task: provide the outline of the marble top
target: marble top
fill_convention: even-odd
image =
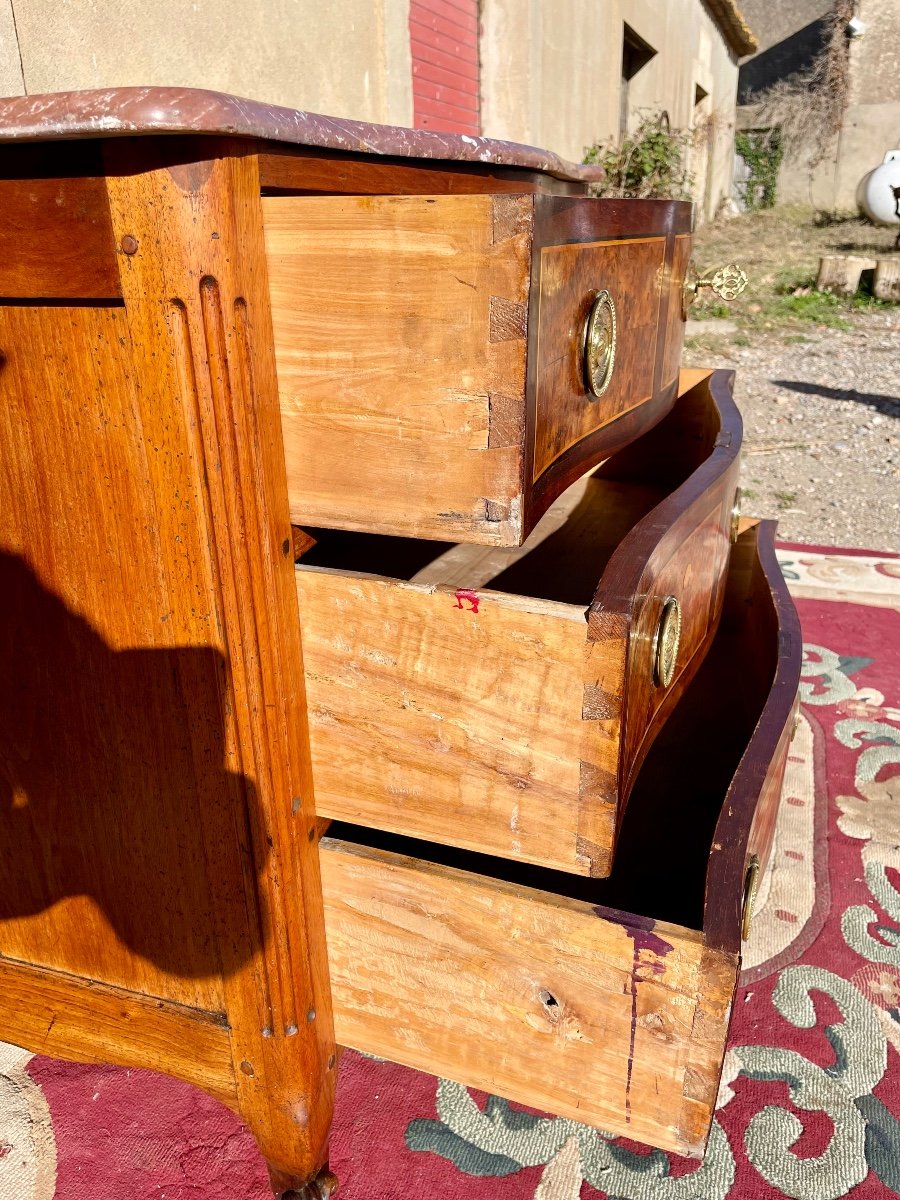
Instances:
[[[604,174],[601,166],[573,164],[547,150],[489,138],[374,124],[281,107],[207,90],[170,87],[125,87],[14,97],[0,99],[0,140],[25,142],[161,134],[222,135],[260,139],[320,149],[414,159],[481,164],[543,172],[560,179],[587,182],[601,180]]]

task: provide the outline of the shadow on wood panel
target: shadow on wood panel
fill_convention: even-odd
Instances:
[[[167,974],[192,978],[236,971],[249,955],[239,936],[228,940],[229,961],[221,962],[209,872],[237,863],[234,891],[240,904],[240,854],[251,853],[250,821],[256,796],[251,781],[226,770],[223,719],[224,660],[216,650],[200,647],[113,651],[89,624],[44,587],[20,556],[0,553],[0,921],[43,914],[64,898],[83,896],[94,902],[55,910],[50,921],[14,921],[0,927],[0,954],[154,992],[153,966]],[[209,867],[200,816],[204,803],[220,822],[216,832],[222,848]],[[127,951],[108,934],[107,921]],[[261,870],[265,847],[254,867]]]

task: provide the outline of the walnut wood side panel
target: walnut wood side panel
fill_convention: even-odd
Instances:
[[[701,935],[488,878],[327,838],[321,844],[327,928],[337,1035],[343,1044],[681,1154],[702,1155],[712,1113],[737,971],[737,956],[705,948]]]
[[[0,307],[0,609],[0,659],[9,686],[0,695],[0,841],[6,849],[0,860],[1,955],[211,1011],[224,1010],[219,955],[208,934],[213,916],[198,803],[198,775],[181,673],[193,672],[191,704],[208,711],[217,698],[218,651],[173,628],[172,612],[180,607],[177,585],[160,575],[170,540],[153,486],[149,416],[142,422],[136,385],[140,365],[126,313],[118,309]],[[218,786],[225,790],[237,783],[223,761],[221,734],[211,720],[204,739]],[[178,833],[162,843],[165,829]]]
[[[319,543],[300,560],[296,574],[306,664],[317,809],[326,816],[580,874],[603,876],[609,872],[619,822],[637,769],[659,729],[677,705],[716,632],[729,551],[729,526],[737,479],[740,421],[727,390],[702,381],[648,437],[647,457],[639,440],[632,453],[636,463],[666,447],[667,471],[653,488],[616,457],[559,501],[520,551],[458,546],[400,577],[404,542],[318,531]],[[676,594],[682,607],[682,638],[674,676],[667,689],[653,678],[654,633],[664,601]]]
[[[80,146],[76,153],[36,146],[4,147],[0,162],[0,298],[107,299],[121,297],[117,260],[99,152],[95,146]]]
[[[635,201],[626,207],[583,197],[441,194],[430,196],[267,196],[263,205],[292,514],[298,523],[498,545],[518,545],[565,484],[660,420],[675,398],[675,381],[657,387],[675,234],[688,220],[689,206]],[[619,309],[619,352],[611,386],[599,400],[588,394],[582,374],[582,344],[585,319],[599,289],[611,289]]]
[[[209,160],[184,163],[185,145],[108,142],[105,161],[111,222],[125,307],[12,307],[0,310],[2,456],[0,463],[1,659],[18,684],[0,722],[0,818],[5,825],[0,873],[0,991],[29,964],[35,1009],[49,1011],[69,986],[74,998],[53,1051],[152,1066],[202,1083],[233,1104],[257,1138],[282,1187],[305,1182],[325,1161],[335,1072],[292,551],[255,159],[226,144],[204,143]],[[33,1025],[0,1006],[0,1035],[42,1050]],[[99,987],[98,996],[122,995],[100,1038],[84,990]],[[173,1037],[168,1054],[159,1045],[164,1027]]]
[[[131,989],[121,989],[40,967],[4,960],[0,972],[0,1030],[37,1053],[75,1061],[111,1063],[126,1066],[137,1065],[174,1075],[198,1087],[233,1109],[238,1107],[233,1075],[229,1030],[223,1017],[215,1017],[194,1008],[161,1001]]]

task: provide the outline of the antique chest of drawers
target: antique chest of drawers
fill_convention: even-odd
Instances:
[[[587,194],[593,172],[525,146],[383,129],[174,88],[0,100],[0,668],[11,681],[0,701],[0,1037],[51,1055],[157,1068],[201,1086],[238,1112],[257,1138],[278,1195],[322,1200],[333,1188],[325,1169],[339,1044],[374,1053],[683,1154],[701,1155],[709,1130],[754,884],[770,845],[799,674],[800,634],[773,555],[773,528],[735,516],[741,426],[727,373],[678,371],[691,237],[689,205],[599,200]]]

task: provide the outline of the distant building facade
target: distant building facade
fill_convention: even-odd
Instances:
[[[366,120],[487,135],[541,145],[579,161],[587,145],[619,136],[645,112],[667,111],[673,128],[702,127],[692,165],[701,215],[711,216],[731,189],[738,60],[755,47],[734,0],[330,0],[156,0],[155,4],[122,6],[118,0],[0,0],[0,95],[141,84],[206,87],[299,108]]]
[[[840,5],[839,36],[846,38],[847,92],[841,127],[828,141],[822,161],[810,169],[808,149],[786,154],[778,176],[778,203],[807,203],[825,211],[850,211],[856,208],[856,189],[863,176],[881,162],[886,152],[900,146],[900,0],[845,0]],[[759,99],[766,89],[797,72],[809,70],[816,55],[823,51],[836,7],[834,0],[781,0],[776,6],[769,0],[744,0],[743,9],[759,40],[759,52],[740,66],[738,127],[748,130],[764,125]],[[850,17],[856,20],[856,37],[847,28]]]

